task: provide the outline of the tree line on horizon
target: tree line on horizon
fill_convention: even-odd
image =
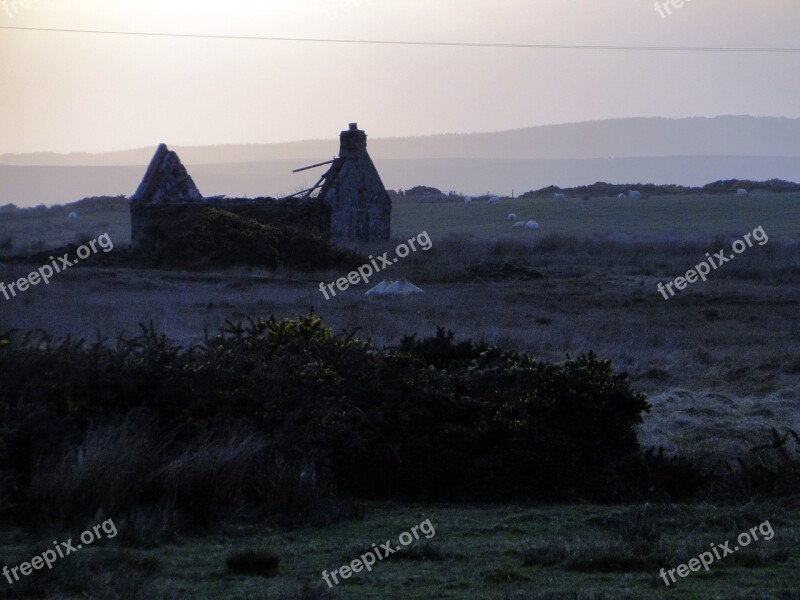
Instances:
[[[800,183],[777,179],[763,181],[732,179],[720,180],[701,186],[688,186],[676,184],[632,183],[615,184],[601,181],[588,185],[570,187],[548,186],[535,190],[531,190],[520,195],[519,199],[533,199],[550,198],[557,193],[586,199],[594,197],[615,197],[635,189],[643,195],[710,195],[735,194],[738,189],[745,189],[749,192],[758,191],[773,193],[781,193],[800,192]],[[415,200],[438,201],[462,200],[469,195],[453,191],[445,192],[435,187],[423,185],[418,185],[406,190],[388,190],[392,200],[406,201]],[[487,194],[470,196],[476,201],[485,200],[496,194]]]

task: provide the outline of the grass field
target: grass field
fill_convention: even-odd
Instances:
[[[796,549],[800,540],[800,514],[765,505],[723,509],[709,506],[547,507],[456,507],[436,505],[373,504],[368,507],[364,519],[318,529],[284,531],[244,528],[199,539],[177,539],[156,547],[114,547],[107,540],[56,562],[51,578],[64,577],[56,584],[90,588],[91,598],[191,599],[196,598],[239,600],[335,598],[358,600],[451,599],[619,599],[642,600],[681,597],[692,600],[797,600],[800,581]],[[768,520],[775,534],[771,540],[760,540],[711,565],[708,572],[692,573],[667,587],[659,576],[660,569],[675,569],[714,544],[723,543]],[[327,592],[321,571],[333,571],[388,540],[397,547],[398,535],[428,518],[436,532],[429,540],[423,536],[386,560],[378,561],[371,572],[362,571]],[[226,567],[226,557],[241,550],[267,551],[281,559],[277,571],[267,577],[232,574]],[[50,538],[27,539],[27,546],[10,540],[8,532],[2,550],[8,565],[16,565],[48,547]],[[52,589],[41,581],[29,583],[36,590]],[[86,578],[86,571],[93,569],[94,577]],[[80,597],[67,594],[47,597]]]
[[[111,337],[149,321],[168,335],[187,342],[202,339],[203,331],[251,316],[293,317],[312,308],[337,330],[355,328],[381,346],[410,333],[432,334],[437,324],[452,329],[459,338],[473,337],[556,362],[592,349],[632,375],[634,387],[647,393],[654,408],[638,431],[642,443],[679,451],[733,458],[763,440],[771,427],[800,429],[800,333],[797,316],[800,305],[800,194],[747,197],[648,198],[639,201],[608,199],[554,201],[504,200],[499,204],[395,204],[392,241],[361,248],[372,253],[392,250],[397,242],[426,230],[434,243],[430,252],[413,254],[387,271],[386,277],[408,277],[427,291],[425,296],[408,302],[365,302],[361,285],[326,302],[317,285],[346,274],[331,271],[314,273],[236,269],[201,272],[106,268],[86,263],[8,302],[0,297],[0,330],[41,328],[62,335]],[[785,505],[605,507],[593,506],[517,507],[366,504],[364,518],[323,528],[294,530],[230,529],[202,538],[108,542],[63,560],[53,582],[30,575],[31,586],[53,598],[326,598],[325,594],[301,586],[321,584],[321,575],[358,557],[372,542],[381,543],[429,517],[437,535],[410,548],[406,560],[390,560],[337,586],[331,598],[521,598],[544,599],[660,598],[799,599],[800,515],[796,502]],[[0,245],[7,238],[5,254],[50,247],[108,231],[118,248],[129,242],[129,216],[125,209],[82,213],[76,223],[66,222],[66,212],[0,214]],[[657,572],[690,560],[711,543],[727,540],[769,519],[776,535],[712,566],[710,573],[694,573],[666,589]],[[711,252],[761,225],[770,236],[767,245],[755,247],[667,302],[654,286],[684,273]],[[269,579],[228,574],[224,559],[231,552],[251,548],[270,550],[282,560],[277,575]],[[0,537],[0,553],[8,566],[26,560],[58,538],[7,530]],[[474,276],[472,266],[512,264],[536,270],[541,278],[526,280]],[[30,264],[0,264],[0,280],[9,281],[28,272]],[[505,215],[540,222],[539,232],[514,231]],[[24,597],[4,585],[0,597]],[[121,535],[137,524],[118,523]]]
[[[747,197],[726,196],[654,197],[641,200],[602,198],[588,200],[568,199],[564,201],[505,199],[495,206],[485,202],[468,204],[457,203],[395,204],[392,216],[393,236],[415,235],[423,226],[433,236],[439,237],[452,233],[495,236],[511,232],[516,235],[531,235],[526,231],[514,231],[506,218],[509,213],[517,214],[517,220],[536,220],[540,225],[539,235],[550,233],[582,236],[612,232],[644,237],[656,235],[675,236],[707,236],[719,233],[737,235],[760,225],[777,237],[794,237],[800,232],[800,194],[766,194]]]
[[[395,203],[392,215],[392,233],[394,238],[412,236],[423,230],[440,239],[451,234],[493,237],[507,234],[522,237],[534,235],[558,234],[582,236],[611,233],[644,238],[659,236],[667,238],[708,237],[718,234],[738,235],[760,225],[773,236],[792,238],[800,234],[800,194],[763,194],[743,198],[735,196],[660,196],[638,200],[607,198],[596,198],[589,200],[568,199],[564,201],[505,199],[495,206],[484,202],[464,203]],[[130,215],[125,205],[118,200],[108,200],[109,210],[98,209],[80,210],[76,222],[67,218],[71,208],[59,208],[46,211],[26,210],[0,214],[0,256],[57,247],[73,242],[82,235],[94,237],[107,231],[118,245],[124,246],[130,243]],[[507,219],[509,213],[517,214],[517,220],[537,220],[541,228],[537,234],[515,230]]]
[[[0,256],[21,255],[50,248],[60,247],[75,242],[84,236],[95,238],[106,231],[117,244],[124,246],[130,244],[130,212],[126,201],[108,198],[106,202],[93,203],[87,207],[77,207],[74,212],[78,213],[78,219],[74,220],[69,219],[69,214],[73,211],[72,207],[53,207],[46,209],[0,210]]]

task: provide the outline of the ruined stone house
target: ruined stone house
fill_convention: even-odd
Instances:
[[[158,243],[184,215],[213,208],[223,210],[273,226],[290,226],[330,238],[349,241],[366,241],[390,238],[391,200],[366,149],[366,134],[354,124],[340,134],[340,156],[325,164],[331,165],[318,184],[302,199],[292,198],[280,200],[269,198],[246,199],[217,197],[204,198],[175,152],[168,149],[164,143],[159,145],[137,190],[131,198],[131,234],[133,247]],[[319,189],[317,196],[311,195]]]

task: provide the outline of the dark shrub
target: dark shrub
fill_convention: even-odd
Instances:
[[[557,365],[469,341],[455,342],[453,334],[441,330],[431,339],[406,338],[396,347],[380,351],[353,333],[335,334],[311,313],[295,320],[252,320],[246,325],[230,325],[201,344],[184,349],[146,326],[137,337],[119,339],[115,345],[15,333],[0,339],[0,471],[9,474],[17,511],[32,517],[54,505],[52,521],[79,523],[101,509],[118,520],[150,510],[189,532],[224,520],[245,521],[261,518],[290,525],[309,519],[328,522],[354,513],[336,499],[333,489],[355,496],[458,500],[638,500],[649,483],[634,430],[648,406],[644,396],[631,390],[627,375],[614,373],[610,363],[590,353]],[[132,411],[147,416],[147,423],[123,421]],[[52,500],[64,489],[64,504]]]
[[[353,252],[335,247],[330,242],[319,235],[285,225],[267,225],[254,218],[247,218],[222,209],[210,208],[203,210],[188,211],[175,218],[168,231],[162,231],[134,253],[133,258],[164,266],[184,266],[199,267],[211,265],[224,266],[258,266],[273,269],[281,265],[297,269],[355,268],[366,261]]]
[[[649,480],[649,495],[659,501],[674,503],[690,502],[694,499],[698,499],[703,491],[708,489],[712,483],[713,477],[712,471],[695,459],[683,456],[667,456],[661,446],[657,451],[653,448],[649,448],[644,452],[643,459],[644,472],[641,479],[645,485]]]
[[[280,559],[272,553],[268,551],[247,550],[231,554],[226,559],[227,570],[234,574],[255,576],[270,577],[277,575]]]
[[[726,464],[722,475],[718,480],[714,495],[718,498],[728,498],[740,501],[748,501],[774,497],[797,498],[800,494],[800,436],[793,429],[788,429],[782,434],[772,428],[770,443],[750,449],[751,455]]]
[[[273,268],[279,264],[278,247],[281,235],[279,230],[222,210],[210,209],[209,210],[192,214],[176,224],[174,234],[168,238],[161,241],[162,251],[168,262],[186,263],[192,261],[206,261],[212,264],[261,266]]]

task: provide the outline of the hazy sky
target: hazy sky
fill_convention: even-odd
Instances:
[[[173,145],[270,142],[333,137],[354,119],[373,137],[496,130],[544,124],[629,116],[707,116],[741,114],[800,117],[800,54],[647,52],[402,46],[142,37],[0,30],[0,153],[42,151],[102,151],[169,143]],[[799,47],[800,0],[687,0],[662,18],[649,0],[0,0],[0,27],[31,27],[250,36],[595,45]]]

